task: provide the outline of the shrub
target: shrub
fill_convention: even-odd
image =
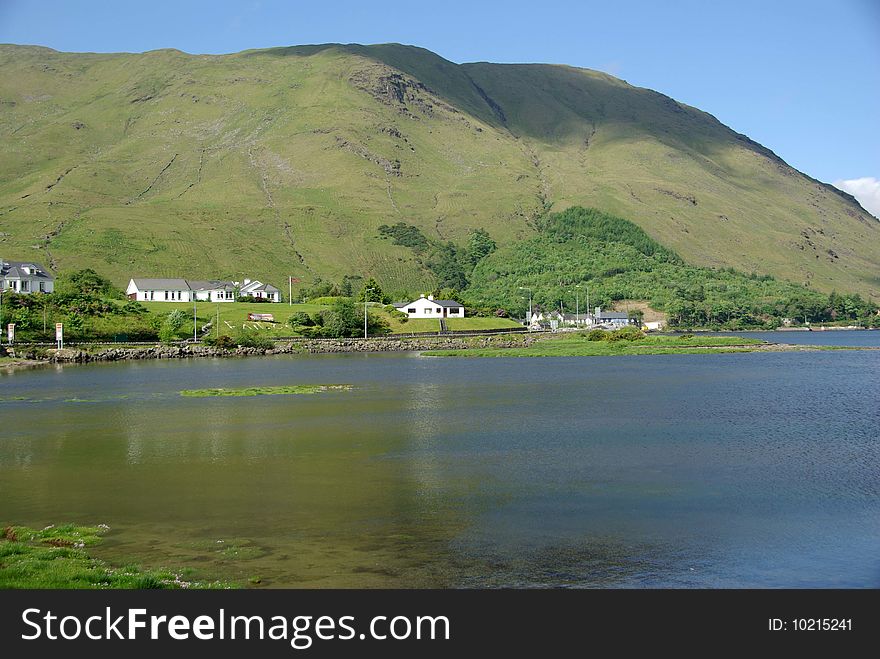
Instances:
[[[694,334],[692,333],[686,333],[679,336],[679,340],[688,340],[694,338]]]
[[[238,346],[250,348],[254,348],[267,350],[275,347],[275,343],[274,340],[267,336],[250,331],[242,331],[239,335],[235,342]]]
[[[296,312],[289,317],[288,324],[291,328],[311,326],[315,324],[307,312]]]
[[[633,326],[627,326],[613,331],[608,338],[613,341],[618,340],[622,340],[633,341],[645,338],[645,333]]]
[[[208,337],[203,341],[207,345],[223,349],[232,349],[236,347],[236,343],[233,338],[225,334],[218,337]]]
[[[592,341],[604,341],[608,339],[609,333],[604,330],[600,329],[593,329],[586,334],[587,340]]]
[[[120,308],[121,313],[126,314],[134,314],[138,315],[143,314],[148,312],[147,308],[142,304],[134,300],[127,300]]]

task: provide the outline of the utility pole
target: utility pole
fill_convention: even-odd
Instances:
[[[369,298],[369,292],[375,289],[370,288],[365,288],[364,293],[365,300],[364,301],[364,339],[368,338],[368,322],[367,305]]]
[[[292,276],[289,275],[289,306],[292,306]]]
[[[196,303],[196,299],[195,294],[193,291],[191,294],[193,297],[193,311],[194,327],[193,338],[194,342],[197,341],[197,322]]]
[[[528,287],[524,287],[520,286],[519,290],[529,290],[529,306],[527,324],[530,329],[532,314],[532,289]]]
[[[575,326],[578,327],[579,325],[579,288],[582,286],[579,284],[575,286],[576,298],[576,313]]]

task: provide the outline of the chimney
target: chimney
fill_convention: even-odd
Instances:
[[[433,301],[434,299],[433,295],[428,295],[428,300]]]
[[[597,306],[596,308],[595,306],[595,316],[597,316],[601,315],[601,307]]]
[[[247,285],[251,283],[251,279],[246,278],[245,280],[244,278],[244,285]]]

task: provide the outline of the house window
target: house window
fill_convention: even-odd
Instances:
[[[407,313],[412,314],[416,313],[416,308],[408,308],[407,311]]]
[[[45,282],[41,281],[39,283],[39,291],[42,292],[46,292],[46,286]]]
[[[29,290],[29,282],[26,280],[22,280],[21,283],[21,292],[28,292]]]
[[[458,314],[460,310],[459,308],[450,308],[449,313],[452,314]]]

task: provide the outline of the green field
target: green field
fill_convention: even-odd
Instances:
[[[486,317],[467,317],[465,318],[447,318],[447,325],[448,329],[453,331],[474,330],[488,330],[499,329],[522,328],[522,325],[518,322],[508,318]]]
[[[432,291],[439,276],[409,249],[379,236],[378,226],[405,220],[436,241],[464,246],[472,230],[483,227],[501,249],[535,236],[542,215],[577,205],[594,207],[631,220],[690,264],[771,274],[824,292],[857,292],[880,301],[880,224],[848,196],[791,168],[768,150],[701,111],[600,72],[560,65],[455,64],[421,48],[392,44],[369,46],[327,44],[205,56],[164,49],[141,54],[69,54],[38,47],[0,46],[0,228],[3,258],[39,261],[60,271],[91,267],[123,287],[130,277],[258,278],[285,289],[288,274],[309,285],[317,278],[339,282],[345,274],[374,277],[387,292]]]
[[[428,356],[453,357],[459,356],[470,357],[556,357],[634,355],[659,354],[697,354],[731,352],[749,352],[767,345],[764,341],[739,337],[693,336],[689,338],[661,335],[649,336],[633,341],[623,340],[613,341],[591,341],[577,334],[565,334],[546,338],[526,347],[508,348],[476,348],[472,349],[428,351],[421,353]]]
[[[289,316],[296,312],[314,313],[328,308],[320,305],[275,303],[276,304],[228,302],[224,303],[196,302],[196,314],[199,329],[210,321],[214,323],[211,332],[212,337],[217,334],[217,315],[219,311],[219,334],[236,336],[244,330],[262,333],[270,337],[287,337],[296,335],[287,323]],[[185,312],[189,321],[180,334],[192,337],[192,326],[193,304],[184,302],[143,302],[151,315],[164,317],[174,309],[179,309]],[[276,322],[259,322],[247,320],[247,313],[273,314]]]

